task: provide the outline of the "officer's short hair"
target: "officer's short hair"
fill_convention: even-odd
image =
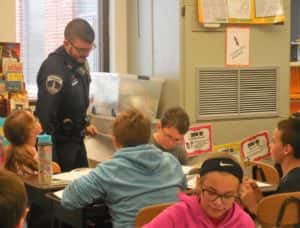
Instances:
[[[4,169],[0,169],[0,228],[11,228],[16,227],[20,220],[25,214],[27,206],[27,196],[25,188],[23,183],[20,178],[13,173]]]
[[[142,112],[136,109],[130,109],[119,114],[114,121],[113,126],[113,134],[118,142],[124,147],[137,146],[137,145],[146,144],[149,142],[151,131],[151,123],[149,118],[145,116]]]
[[[189,121],[189,117],[185,110],[180,107],[172,107],[168,109],[167,109],[161,118],[161,127],[163,128],[167,127],[165,128],[173,127],[178,130],[179,133],[183,135],[184,134],[188,131],[190,123]]]
[[[64,35],[65,39],[73,41],[71,40],[79,39],[84,41],[88,43],[93,43],[95,38],[95,34],[93,29],[89,23],[85,20],[81,18],[75,18],[69,22],[65,28]]]

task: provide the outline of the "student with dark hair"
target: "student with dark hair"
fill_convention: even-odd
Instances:
[[[97,199],[102,199],[109,209],[112,219],[113,227],[134,227],[135,217],[138,211],[143,207],[159,203],[177,201],[177,192],[186,188],[185,178],[182,172],[181,166],[175,157],[168,153],[164,153],[156,147],[148,143],[151,132],[151,124],[150,119],[146,117],[139,111],[134,109],[120,113],[113,122],[113,140],[117,150],[113,155],[112,159],[101,163],[87,175],[73,181],[63,192],[62,205],[69,209],[83,207]]]
[[[171,227],[181,228],[190,227],[222,227],[239,228],[241,227],[254,228],[255,224],[247,213],[235,202],[238,197],[241,184],[243,177],[243,170],[239,163],[232,157],[228,155],[229,156],[223,156],[213,157],[205,160],[200,169],[200,179],[198,179],[195,194],[191,195],[187,195],[183,193],[179,193],[179,202],[169,207],[156,217],[148,224],[143,227],[147,228],[162,227],[166,228]]]
[[[95,135],[97,131],[95,127],[89,123],[86,112],[89,104],[89,89],[91,80],[87,60],[87,58],[94,47],[94,43],[95,35],[92,27],[86,20],[79,18],[75,18],[68,23],[65,28],[63,45],[58,48],[53,52],[49,54],[48,58],[42,63],[37,76],[38,94],[36,112],[45,133],[52,135],[53,143],[53,154],[54,160],[58,162],[64,172],[75,168],[88,166],[87,156],[85,146],[83,141],[86,134]]]
[[[28,211],[27,204],[27,196],[25,188],[23,182],[13,173],[4,169],[0,169],[0,228],[23,228]]]
[[[161,118],[159,123],[157,125],[156,130],[152,135],[150,142],[157,146],[162,150],[170,153],[177,158],[182,165],[187,165],[187,155],[182,143],[184,134],[188,131],[190,124],[188,114],[180,107],[173,107],[168,109],[167,109]]]
[[[277,128],[274,130],[271,143],[270,144],[272,160],[281,166],[283,176],[280,181],[277,193],[281,193],[290,192],[300,191],[300,113],[295,113],[287,119],[281,121],[277,124]],[[257,187],[252,180],[247,180],[243,186],[241,193],[241,198],[243,203],[249,212],[254,215],[256,214],[257,206],[262,197],[261,191],[260,193]]]

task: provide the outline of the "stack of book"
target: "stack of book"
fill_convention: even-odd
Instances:
[[[20,61],[20,43],[0,42],[0,116],[3,117],[7,116],[12,111],[20,109],[29,109],[29,103],[26,90],[25,91],[25,86],[23,74],[23,67]]]

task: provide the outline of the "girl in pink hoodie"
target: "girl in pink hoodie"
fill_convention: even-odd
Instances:
[[[243,178],[243,171],[240,165],[235,159],[225,156],[227,157],[217,157],[208,159],[205,161],[200,169],[200,180],[198,180],[196,190],[197,194],[193,195],[187,195],[183,193],[179,193],[179,202],[167,208],[144,227],[149,228],[156,227],[166,227],[191,228],[198,227],[213,228],[218,227],[227,228],[239,228],[243,227],[248,228],[255,228],[255,224],[251,218],[235,201],[238,198],[239,188]]]

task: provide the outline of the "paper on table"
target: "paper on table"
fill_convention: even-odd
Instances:
[[[53,193],[58,199],[62,199],[63,191],[65,190],[61,190],[57,191],[53,192]]]
[[[264,187],[268,187],[273,186],[271,184],[264,182],[256,181],[257,186],[261,188]]]
[[[192,169],[194,168],[191,166],[181,166],[182,168],[183,173],[186,175],[190,172],[191,168]]]
[[[78,168],[80,169],[75,169],[69,172],[66,172],[58,174],[52,176],[52,179],[56,179],[65,181],[70,182],[71,182],[76,179],[80,177],[88,174],[92,169],[90,168]]]
[[[256,181],[256,183],[259,189],[263,192],[271,192],[276,191],[278,187],[277,185],[271,184],[264,182]]]
[[[187,185],[188,189],[195,189],[196,187],[196,181],[198,176],[199,178],[199,174],[195,174],[191,175],[187,175]]]

